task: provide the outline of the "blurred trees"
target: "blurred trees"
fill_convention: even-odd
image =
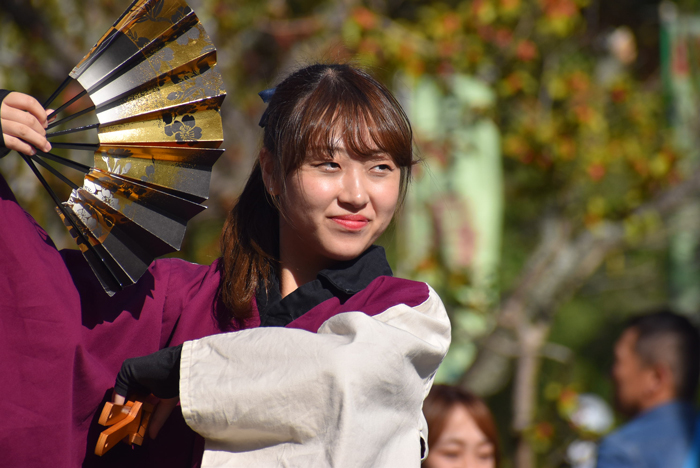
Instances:
[[[503,266],[500,279],[483,285],[504,291],[497,303],[482,302],[494,294],[456,294],[465,284],[478,285],[480,265],[451,265],[444,250],[453,249],[442,232],[447,227],[436,217],[432,218],[439,249],[428,252],[422,262],[415,262],[414,275],[431,278],[452,309],[458,348],[462,331],[482,333],[479,354],[460,382],[484,392],[493,391],[484,385],[494,381],[511,356],[516,360],[512,386],[512,425],[517,441],[515,464],[520,467],[536,466],[533,450],[548,432],[537,424],[537,406],[543,402],[539,381],[542,355],[567,363],[571,358],[569,350],[547,342],[557,313],[606,261],[620,274],[625,270],[626,251],[663,232],[664,220],[683,203],[682,189],[694,190],[697,180],[678,185],[688,175],[680,164],[684,156],[676,151],[665,123],[665,111],[656,75],[640,78],[633,68],[639,50],[630,27],[601,31],[590,25],[599,5],[573,0],[530,1],[508,0],[479,0],[440,5],[412,3],[413,9],[357,9],[344,32],[345,43],[364,60],[384,70],[400,70],[409,76],[428,76],[443,86],[447,95],[458,96],[453,84],[455,77],[470,76],[495,91],[495,105],[467,109],[474,124],[485,117],[492,120],[501,132],[505,196]],[[461,153],[456,140],[447,134],[441,139],[431,135],[421,148],[429,166],[449,167]],[[454,203],[454,197],[430,195],[424,202],[431,213],[439,213],[435,203]],[[483,249],[489,240],[462,235],[454,242],[475,243],[474,250]],[[484,201],[471,195],[460,197],[475,213]],[[452,182],[441,192],[459,196],[459,183]],[[491,319],[472,326],[479,311]],[[460,121],[463,135],[474,130],[467,121]],[[420,109],[413,109],[412,118],[420,123]],[[473,231],[483,227],[474,215]],[[425,136],[417,125],[418,142]]]
[[[597,0],[347,0],[340,2],[325,0],[191,0],[191,4],[215,42],[229,95],[223,107],[227,152],[216,168],[209,211],[191,224],[183,257],[205,263],[216,257],[221,220],[240,189],[259,147],[257,121],[264,107],[257,94],[293,68],[314,61],[351,61],[367,68],[396,91],[414,122],[419,157],[414,188],[394,236],[385,239],[400,274],[430,281],[445,300],[455,325],[454,346],[441,377],[492,395],[498,417],[510,419],[515,441],[515,467],[560,466],[564,458],[556,446],[568,436],[553,403],[571,394],[572,389],[605,392],[603,361],[609,349],[588,350],[591,345],[609,346],[616,317],[666,301],[665,266],[668,218],[696,192],[698,176],[674,145],[666,121],[657,66],[658,44],[648,36],[658,33],[658,22],[645,20],[623,27],[608,18],[629,10]],[[127,6],[126,0],[103,0],[89,5],[73,0],[4,0],[0,12],[0,87],[26,91],[40,98],[46,97]],[[1,159],[0,166],[23,203],[41,222],[60,246],[71,246],[47,198],[18,158]],[[641,5],[655,18],[655,2],[625,2],[628,8]]]

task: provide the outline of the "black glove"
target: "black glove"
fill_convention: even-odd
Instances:
[[[115,385],[115,393],[124,397],[129,393],[138,393],[146,395],[153,394],[159,398],[171,398],[179,396],[180,361],[182,345],[166,348],[149,355],[125,360],[117,377]]]
[[[11,150],[6,147],[5,144],[2,131],[2,126],[0,121],[0,158],[1,158],[8,154]],[[0,107],[1,107],[2,102],[7,95],[11,93],[11,91],[7,90],[0,89]]]

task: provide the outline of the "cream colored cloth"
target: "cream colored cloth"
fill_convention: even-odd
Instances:
[[[184,417],[190,427],[207,439],[202,467],[419,467],[421,460],[421,439],[427,442],[427,429],[422,413],[422,403],[430,388],[436,371],[448,349],[450,341],[450,323],[440,298],[430,287],[427,300],[418,306],[395,305],[374,316],[359,312],[340,313],[325,321],[316,333],[298,329],[278,328],[260,328],[213,336],[185,343],[182,350],[180,392]]]

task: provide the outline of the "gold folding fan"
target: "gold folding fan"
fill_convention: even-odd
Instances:
[[[155,257],[180,249],[188,220],[206,208],[202,204],[208,197],[212,166],[222,153],[223,129],[219,110],[225,95],[222,78],[217,69],[215,47],[193,11],[181,0],[136,0],[72,71],[64,82],[44,104],[45,108],[72,88],[83,89],[56,109],[59,119],[50,124],[47,134],[54,150],[70,149],[94,152],[94,162],[91,167],[51,152],[25,158],[58,206],[59,214],[104,288],[110,295],[136,282]],[[69,200],[61,202],[36,167],[35,161],[73,188]],[[85,173],[81,187],[77,185],[44,160],[56,162]],[[66,136],[96,130],[98,143],[64,141]],[[69,121],[87,116],[96,122],[62,130]],[[88,106],[63,118],[63,112],[87,101]]]

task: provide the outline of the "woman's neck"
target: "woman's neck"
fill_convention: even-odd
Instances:
[[[315,275],[311,276],[292,269],[286,268],[283,263],[280,273],[280,293],[283,298],[295,291],[298,287],[315,279]]]
[[[280,283],[280,293],[283,298],[295,291],[299,287],[314,280],[320,271],[333,265],[334,262],[324,259],[310,256],[306,250],[302,248],[300,250],[298,242],[286,246],[285,240],[294,233],[281,233],[280,238],[280,269],[279,273]]]

